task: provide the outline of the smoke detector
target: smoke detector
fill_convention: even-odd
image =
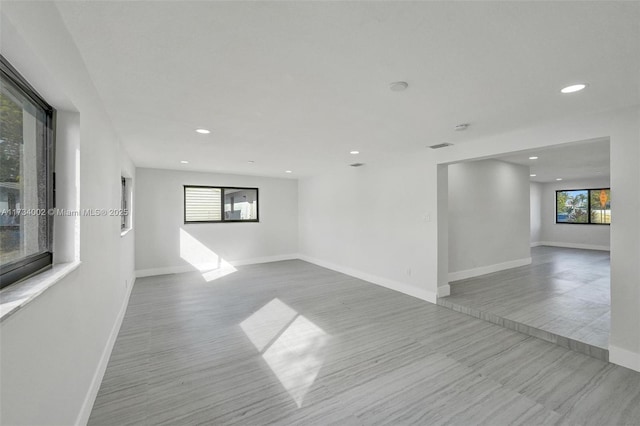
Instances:
[[[397,81],[399,82],[394,82],[390,84],[390,90],[395,91],[403,91],[407,89],[408,87],[408,83],[403,81]]]
[[[467,123],[463,123],[456,125],[454,128],[455,131],[462,131],[466,130],[469,126],[471,124]]]

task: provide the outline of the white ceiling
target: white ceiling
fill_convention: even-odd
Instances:
[[[522,165],[529,166],[531,174],[537,174],[529,179],[532,181],[545,183],[554,182],[559,178],[567,181],[591,178],[610,178],[610,144],[608,139],[604,140],[597,140],[580,143],[565,144],[537,150],[523,151],[517,153],[493,157],[499,160]],[[539,158],[533,160],[528,158],[534,156]]]
[[[355,162],[373,163],[397,152],[413,152],[441,142],[458,143],[552,119],[640,104],[640,2],[221,2],[191,1],[99,2],[57,2],[61,14],[78,48],[116,129],[136,165],[144,167],[230,172],[297,178]],[[559,94],[560,88],[576,82],[588,82],[588,90],[571,95]],[[389,82],[406,80],[410,87],[404,92],[389,91]],[[453,132],[454,125],[467,122],[472,124],[466,132]],[[197,126],[211,129],[209,136],[194,133]],[[353,148],[362,152],[357,156],[348,154]]]

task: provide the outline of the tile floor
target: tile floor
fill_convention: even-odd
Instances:
[[[234,273],[208,282],[198,272],[138,279],[90,418],[90,425],[187,425],[338,424],[342,425],[415,424],[489,425],[542,424],[640,425],[640,374],[487,322],[301,261],[286,261],[241,267]]]
[[[451,283],[451,296],[442,299],[443,305],[449,307],[457,305],[459,311],[473,310],[473,314],[480,312],[480,317],[496,317],[512,324],[533,328],[544,338],[546,333],[552,337],[559,336],[605,350],[607,349],[610,326],[610,252],[541,246],[532,248],[532,264]]]

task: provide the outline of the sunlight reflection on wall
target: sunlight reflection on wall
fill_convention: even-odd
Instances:
[[[212,281],[237,271],[238,270],[183,229],[180,229],[180,257],[189,263],[202,273],[203,278],[208,282]]]

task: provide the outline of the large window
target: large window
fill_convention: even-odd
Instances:
[[[610,188],[600,188],[598,189],[560,190],[556,191],[556,223],[581,224],[611,224]]]
[[[184,223],[218,222],[259,222],[258,198],[258,188],[219,187],[203,186],[190,186],[184,185]]]
[[[52,214],[49,210],[53,207],[53,143],[54,109],[45,102],[4,58],[0,55],[0,287],[4,287],[32,274],[50,266],[52,262]]]

